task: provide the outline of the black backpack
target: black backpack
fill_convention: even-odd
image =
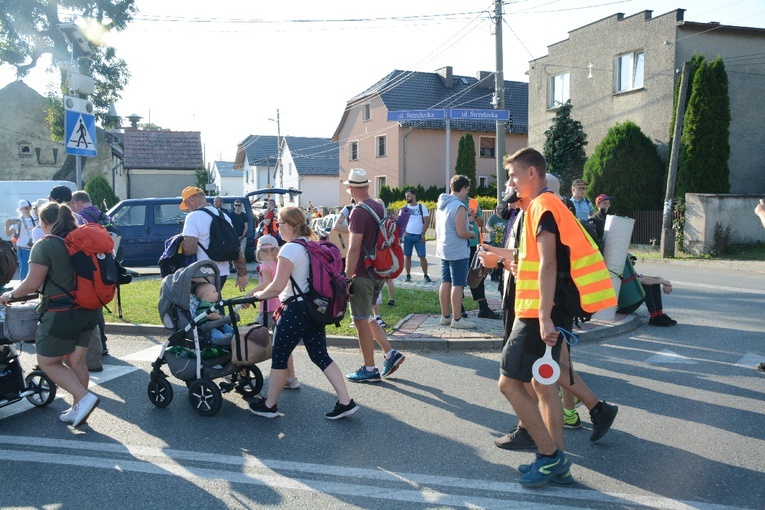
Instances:
[[[16,253],[11,243],[8,241],[0,239],[0,287],[1,287],[10,282],[13,278],[18,267],[18,262]]]
[[[240,249],[240,240],[232,225],[227,220],[223,213],[219,212],[214,214],[206,208],[199,209],[212,217],[212,221],[210,227],[210,238],[209,249],[199,244],[206,253],[209,258],[214,261],[230,261],[239,259]]]

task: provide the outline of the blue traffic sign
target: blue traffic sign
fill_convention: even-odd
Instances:
[[[398,121],[398,122],[405,121],[418,121],[441,120],[445,119],[445,109],[431,109],[429,110],[411,110],[389,111],[387,113],[387,119],[389,122]]]
[[[65,110],[65,137],[66,153],[69,154],[90,157],[97,157],[95,120],[93,115],[70,110]]]
[[[450,119],[457,120],[479,120],[502,121],[508,121],[510,117],[510,112],[507,110],[481,109],[449,109],[449,115]]]

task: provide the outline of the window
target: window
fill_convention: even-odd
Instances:
[[[566,103],[570,98],[570,72],[558,75],[548,78],[548,109],[554,109]]]
[[[118,226],[145,226],[146,222],[146,204],[142,205],[130,205],[120,208],[115,214],[111,215],[112,222]],[[177,210],[175,213],[179,215],[181,211]],[[161,223],[155,221],[156,225]]]
[[[357,161],[358,159],[358,141],[351,141],[349,147],[349,160],[352,161]]]
[[[486,158],[495,158],[495,137],[479,137],[479,157]]]
[[[636,52],[623,54],[616,57],[614,69],[615,87],[615,92],[619,92],[642,88],[644,85],[644,52]]]
[[[383,157],[387,155],[387,151],[386,144],[387,136],[384,135],[376,137],[376,157]]]
[[[386,186],[387,182],[387,177],[385,176],[376,176],[375,180],[376,186],[376,194],[378,197],[383,186]]]
[[[20,143],[19,146],[19,156],[22,157],[31,157],[32,153],[32,146],[29,144],[24,143]]]
[[[362,121],[366,122],[367,121],[371,120],[371,105],[369,104],[364,104],[362,107]]]
[[[154,221],[155,225],[183,225],[188,211],[174,208],[174,204],[157,204],[153,206],[154,216]],[[143,212],[139,212],[138,214],[140,218],[140,225],[144,225],[144,221],[141,215],[146,214]],[[135,209],[138,207],[143,211],[143,206],[129,206],[130,209]],[[131,212],[131,214],[136,214],[136,213]]]
[[[478,179],[478,187],[480,188],[484,188],[488,187],[488,177],[484,176],[479,176]]]

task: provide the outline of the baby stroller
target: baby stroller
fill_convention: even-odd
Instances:
[[[233,390],[246,399],[260,393],[265,379],[256,364],[237,364],[232,361],[232,338],[236,338],[236,344],[240,344],[240,332],[237,312],[239,305],[256,303],[257,298],[245,297],[218,301],[215,308],[222,316],[228,308],[228,314],[217,320],[212,320],[199,324],[205,317],[205,313],[195,314],[199,303],[194,293],[195,285],[201,283],[213,283],[217,290],[221,288],[219,271],[216,262],[205,260],[196,262],[165,277],[162,283],[158,305],[159,313],[165,327],[175,331],[164,343],[158,357],[153,363],[147,392],[150,401],[159,408],[167,407],[173,399],[173,389],[161,367],[166,364],[171,375],[187,383],[190,405],[199,415],[212,416],[218,412],[222,404],[222,394]],[[224,324],[230,324],[235,332],[213,341],[210,331]],[[265,345],[261,345],[263,354],[256,361],[260,362],[270,358],[271,348],[267,333]],[[214,380],[223,378],[227,379],[217,385]],[[260,334],[268,331],[261,327]],[[256,325],[249,333],[260,327]]]
[[[0,307],[0,312],[3,316],[3,327],[0,333],[0,408],[21,401],[24,397],[33,405],[37,407],[44,407],[50,404],[56,398],[57,386],[43,371],[36,367],[24,378],[24,373],[15,344],[24,341],[34,340],[34,335],[37,325],[36,313],[33,321],[24,313],[12,313],[11,307]],[[12,301],[24,301],[38,297],[31,294]]]

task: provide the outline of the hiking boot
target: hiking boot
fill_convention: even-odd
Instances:
[[[477,317],[481,318],[492,319],[496,320],[501,319],[501,315],[498,313],[493,311],[489,308],[487,304],[484,304],[480,308],[479,313],[478,311]],[[485,301],[481,302],[485,303]]]
[[[459,320],[452,320],[450,324],[451,328],[456,329],[473,329],[476,327],[475,324],[464,318]]]
[[[424,282],[429,283],[433,282],[432,281],[431,278],[427,275],[424,275]]]
[[[385,359],[384,366],[381,376],[385,378],[389,376],[396,371],[406,358],[403,354],[394,349],[390,357],[390,358]]]
[[[379,370],[376,368],[371,372],[367,370],[365,366],[362,365],[358,371],[354,372],[346,375],[346,379],[352,382],[380,382],[381,378]]]
[[[325,418],[332,420],[340,419],[353,414],[357,412],[359,408],[352,398],[349,403],[344,405],[339,403],[339,401],[337,401],[333,410],[325,414]]]
[[[283,387],[285,389],[299,389],[301,388],[301,384],[297,377],[293,378],[287,378]]]
[[[446,317],[442,316],[440,318],[440,323],[438,323],[442,326],[450,326],[452,321],[451,315]]]
[[[412,275],[407,274],[405,278],[405,282],[410,282],[412,281],[411,276]]]
[[[575,409],[571,411],[564,409],[563,427],[569,429],[577,429],[582,427],[582,423],[578,413]]]
[[[386,322],[383,320],[381,316],[376,316],[375,319],[382,328],[386,328],[388,326]]]
[[[98,406],[100,401],[98,397],[91,393],[87,393],[78,403],[73,406],[71,415],[73,427],[77,427],[80,425],[85,423],[94,409]]]
[[[536,445],[533,439],[525,428],[517,426],[514,430],[499,438],[495,439],[494,443],[498,448],[509,450],[531,450],[536,449]]]
[[[569,468],[566,472],[560,475],[556,475],[549,480],[553,482],[564,485],[570,484],[574,481]],[[533,464],[523,464],[518,467],[518,471],[522,474],[528,473],[532,468]]]
[[[279,417],[279,413],[276,405],[269,407],[266,404],[266,399],[261,397],[256,399],[249,404],[250,411],[255,415],[271,419]]]
[[[609,430],[618,412],[618,406],[609,404],[604,401],[600,401],[600,404],[590,411],[590,416],[593,427],[593,431],[589,441],[595,442],[602,438]]]
[[[544,457],[538,454],[536,459],[527,472],[519,478],[519,482],[526,487],[540,487],[555,478],[559,480],[568,480],[567,473],[570,478],[570,471],[571,463],[565,454],[561,450],[556,450],[556,454],[554,458],[550,458]],[[570,480],[563,483],[569,483],[573,482],[572,476]]]

